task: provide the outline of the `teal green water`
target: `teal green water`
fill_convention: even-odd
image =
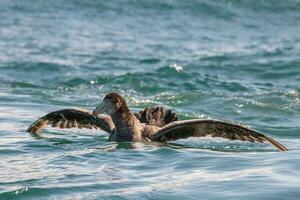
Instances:
[[[300,2],[296,0],[276,1],[224,0],[212,2],[208,0],[198,1],[153,0],[147,1],[68,1],[64,0],[46,1],[30,0],[26,1],[0,0],[0,199],[163,199],[271,199],[300,199],[300,23]],[[107,135],[102,131],[46,129],[41,138],[33,137],[24,131],[35,120],[48,112],[63,108],[80,107],[92,110],[104,95],[112,90],[124,95],[133,111],[149,106],[160,105],[173,109],[181,119],[200,118],[215,118],[245,124],[276,139],[291,150],[285,153],[277,152],[268,144],[255,144],[206,138],[191,138],[168,144],[114,143],[107,142]]]

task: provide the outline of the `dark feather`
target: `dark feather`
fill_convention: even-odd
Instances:
[[[171,113],[173,112],[170,110],[164,110],[164,108],[162,107],[155,107],[157,108],[152,107],[151,108],[147,108],[142,111],[138,112],[140,113],[135,113],[136,118],[140,120],[141,123],[145,123],[149,125],[154,125],[160,127],[162,127],[172,122],[177,121],[177,118],[175,113]]]
[[[268,142],[281,151],[287,151],[288,149],[275,140],[255,131],[240,125],[233,124],[226,122],[214,120],[204,120],[198,119],[200,120],[186,120],[182,121],[174,122],[161,129],[151,137],[151,141],[168,141],[187,138],[190,137],[204,137],[209,135],[213,137],[222,137],[228,139],[235,140],[239,140],[253,142]]]
[[[91,112],[85,110],[79,109],[65,109],[63,110],[55,111],[48,114],[42,117],[32,124],[27,130],[27,132],[34,133],[38,133],[42,131],[47,125],[51,125],[52,127],[67,128],[71,128],[76,127],[81,129],[82,128],[87,128],[91,129],[95,127],[99,128],[109,133],[113,130],[114,126],[113,122],[109,116],[102,115],[98,115],[97,117],[93,116]]]

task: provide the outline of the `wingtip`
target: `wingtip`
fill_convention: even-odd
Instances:
[[[34,132],[35,128],[35,125],[34,124],[36,123],[32,123],[26,130],[26,132],[30,133],[34,133],[35,131]]]
[[[31,126],[27,128],[26,131],[26,132],[31,133],[32,133],[31,130]]]
[[[280,151],[289,151],[287,147],[284,146],[278,142],[273,139],[269,137],[266,137],[267,141],[275,147]]]
[[[32,134],[37,134],[39,129],[34,125],[33,124],[29,127],[27,127],[29,128],[25,131]]]
[[[34,134],[36,134],[40,133],[45,126],[47,126],[48,120],[43,120],[45,119],[41,118],[39,119],[30,125],[26,131],[27,132]]]

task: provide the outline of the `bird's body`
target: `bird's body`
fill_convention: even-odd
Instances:
[[[121,141],[119,142],[126,141],[130,141],[137,142],[142,141],[142,135],[144,128],[144,126],[139,122],[141,121],[137,120],[135,116],[129,112],[119,112],[112,116],[112,120],[115,125],[115,128],[111,134],[109,138],[109,141]]]
[[[282,145],[278,142],[269,137],[243,126],[222,121],[217,120],[203,119],[186,120],[178,121],[176,115],[170,110],[166,110],[161,107],[151,108],[147,108],[137,113],[132,113],[129,109],[125,100],[119,95],[115,93],[110,93],[106,95],[101,104],[97,106],[93,113],[79,109],[68,109],[56,111],[48,114],[39,119],[30,126],[26,131],[33,133],[38,133],[48,125],[61,128],[91,128],[101,129],[109,133],[109,141],[124,142],[143,142],[158,141],[163,142],[191,137],[203,137],[209,135],[213,137],[221,137],[232,140],[237,140],[253,142],[268,142],[281,151],[287,151],[287,148]],[[102,115],[104,111],[109,115]]]

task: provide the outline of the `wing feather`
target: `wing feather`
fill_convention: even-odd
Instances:
[[[213,137],[220,137],[233,140],[237,140],[253,142],[267,142],[271,144],[279,150],[282,151],[287,151],[288,149],[273,139],[255,131],[243,126],[222,121],[214,120],[209,120],[197,119],[195,120],[190,120],[176,121],[169,124],[161,129],[151,137],[151,141],[168,141],[187,138],[190,137],[204,137],[209,135]]]
[[[81,129],[84,128],[93,129],[93,128],[97,129],[101,129],[109,133],[114,129],[114,125],[110,117],[105,115],[99,115],[96,117],[92,115],[92,113],[86,110],[80,109],[63,109],[65,110],[60,110],[49,113],[36,121],[27,129],[27,132],[34,133],[38,133],[42,131],[43,129],[49,125],[53,127],[58,127],[63,129],[66,128],[77,128]]]
[[[168,109],[164,109],[163,107],[151,107],[143,110],[138,113],[134,113],[135,117],[142,123],[144,123],[148,125],[152,125],[160,127],[162,127],[174,121],[177,121],[177,118],[175,113]]]

